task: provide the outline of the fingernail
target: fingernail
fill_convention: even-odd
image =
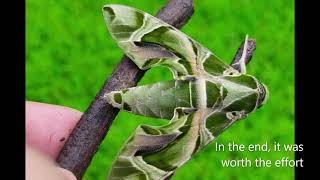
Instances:
[[[63,173],[67,178],[69,180],[77,180],[77,179],[73,173],[66,169],[59,167],[58,167]]]

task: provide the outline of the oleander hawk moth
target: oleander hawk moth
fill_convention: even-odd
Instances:
[[[244,61],[247,51],[247,36],[240,61],[233,67],[224,63],[209,50],[177,29],[159,19],[137,9],[121,5],[104,5],[103,10],[103,15],[109,31],[119,46],[124,52],[139,68],[144,70],[158,66],[166,66],[172,71],[174,79],[169,81],[163,81],[153,84],[135,87],[107,93],[104,97],[111,105],[125,111],[140,115],[171,120],[168,124],[161,126],[140,125],[126,143],[118,155],[111,168],[108,179],[137,179],[142,180],[167,179],[172,176],[177,169],[188,161],[191,157],[209,144],[228,127],[238,120],[244,118],[265,103],[268,92],[266,86],[261,83],[253,76],[246,74],[246,69]]]

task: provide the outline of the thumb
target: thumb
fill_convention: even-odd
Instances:
[[[47,156],[40,152],[28,146],[26,146],[26,180],[44,180],[42,179],[51,180],[76,180],[76,177],[69,171],[60,167],[51,159]]]

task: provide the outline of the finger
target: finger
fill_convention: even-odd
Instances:
[[[76,177],[69,171],[65,169],[58,167],[56,163],[51,159],[42,153],[28,146],[26,148],[26,180],[44,180],[42,179],[51,180],[76,180]]]
[[[55,159],[73,129],[80,118],[82,114],[80,111],[66,107],[33,102],[26,102],[26,143]]]

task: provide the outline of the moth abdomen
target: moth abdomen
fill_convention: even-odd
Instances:
[[[190,89],[190,85],[193,81],[185,80],[171,80],[148,85],[131,88],[124,90],[120,91],[116,91],[106,94],[105,97],[109,103],[115,107],[135,114],[166,119],[170,119],[173,117],[175,108],[181,108],[192,109],[193,112],[195,108],[191,106]]]

